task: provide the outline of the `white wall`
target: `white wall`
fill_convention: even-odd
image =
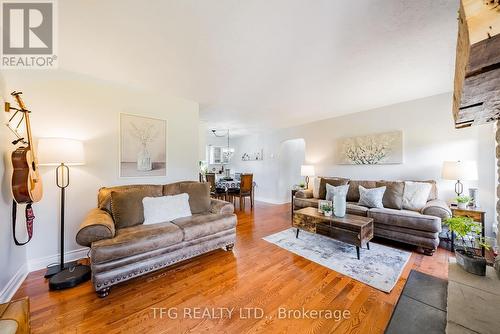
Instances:
[[[15,246],[12,235],[11,213],[12,197],[10,187],[12,169],[10,159],[10,153],[13,147],[10,142],[9,130],[2,124],[0,124],[0,150],[1,154],[0,165],[0,180],[1,184],[0,199],[0,246],[0,302],[4,302],[11,298],[13,293],[17,290],[17,286],[24,278],[27,272],[26,259],[26,246]],[[25,226],[22,220],[23,214],[20,214],[21,217],[17,235],[19,241],[24,241],[26,238]],[[0,74],[0,95],[3,97],[6,91],[2,77]],[[3,109],[3,98],[1,101]]]
[[[279,166],[279,152],[282,141],[289,139],[296,139],[296,137],[283,137],[282,131],[276,131],[271,134],[261,134],[239,137],[234,140],[235,153],[231,162],[231,167],[234,172],[243,173],[253,173],[254,182],[256,182],[255,193],[255,200],[278,204],[284,203],[287,201],[280,192],[279,187],[279,177],[280,173]],[[251,153],[260,151],[262,147],[264,150],[264,160],[254,161],[242,161],[241,158],[244,153]]]
[[[96,197],[98,189],[103,186],[137,183],[166,183],[179,180],[196,180],[198,171],[198,147],[199,105],[194,102],[168,96],[163,93],[142,92],[138,90],[60,70],[52,71],[14,71],[5,75],[8,90],[23,90],[26,104],[32,111],[32,127],[35,138],[46,137],[66,137],[79,139],[84,141],[87,165],[79,167],[71,167],[71,184],[67,190],[65,252],[82,248],[74,242],[77,229],[88,210],[96,206]],[[119,116],[120,112],[167,119],[167,177],[133,178],[118,178]],[[36,219],[34,237],[27,248],[27,256],[31,264],[30,269],[35,269],[51,261],[59,251],[59,191],[54,182],[54,167],[40,167],[44,184],[44,198],[34,206]],[[2,193],[8,191],[2,184]]]
[[[305,140],[301,138],[299,139],[293,139],[287,140],[281,143],[278,158],[279,167],[278,168],[279,175],[278,176],[278,189],[279,201],[287,202],[290,198],[290,190],[294,185],[298,184],[297,180],[301,178],[301,165],[303,165],[305,160]]]
[[[451,107],[452,95],[448,93],[320,121],[276,131],[238,138],[235,143],[237,158],[244,152],[264,148],[264,161],[246,162],[234,160],[235,168],[245,172],[253,172],[257,183],[256,197],[271,202],[282,202],[282,195],[279,190],[279,179],[278,156],[280,144],[287,139],[304,138],[306,143],[306,163],[315,165],[317,175],[348,177],[354,179],[367,179],[412,180],[434,179],[438,181],[440,197],[450,201],[454,196],[454,182],[440,179],[442,161],[447,160],[474,160],[478,162],[480,178],[478,182],[465,182],[465,189],[474,186],[479,186],[482,206],[487,212],[487,232],[491,234],[491,225],[495,215],[495,161],[494,124],[490,124],[457,130],[453,126]],[[335,164],[335,143],[338,138],[392,131],[403,130],[404,164],[395,165],[357,166]]]

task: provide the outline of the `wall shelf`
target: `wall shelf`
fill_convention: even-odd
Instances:
[[[241,157],[241,161],[262,161],[263,159],[263,149],[260,149],[260,151],[251,153],[243,153],[243,155]]]

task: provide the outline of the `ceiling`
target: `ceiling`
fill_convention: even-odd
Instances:
[[[457,27],[458,0],[365,0],[353,1],[315,0],[254,0],[250,1],[220,0],[134,1],[126,0],[80,0],[58,2],[59,18],[59,66],[64,69],[104,79],[184,97],[200,103],[201,117],[209,128],[231,128],[233,134],[290,126],[446,92],[452,91]]]

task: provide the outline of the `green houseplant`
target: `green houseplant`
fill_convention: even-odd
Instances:
[[[460,196],[456,198],[458,208],[463,210],[466,209],[468,204],[471,200],[472,199],[468,196]]]
[[[329,204],[324,204],[321,206],[321,210],[322,210],[324,215],[327,216],[332,216],[332,211],[333,209],[331,205]]]
[[[489,244],[481,237],[477,237],[481,232],[481,224],[473,221],[473,219],[466,217],[452,217],[445,220],[444,222],[449,228],[450,232],[455,234],[462,242],[461,247],[456,247],[455,252],[457,263],[460,266],[466,271],[477,275],[484,276],[486,272],[486,262],[485,258],[476,254],[475,247],[482,246],[489,250]]]

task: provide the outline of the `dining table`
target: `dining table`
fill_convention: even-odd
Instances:
[[[241,181],[235,178],[219,178],[215,183],[216,192],[221,195],[224,194],[224,200],[230,202],[234,202],[234,196],[240,193]],[[256,187],[256,183],[257,182],[253,181],[252,188]],[[253,198],[253,188],[251,193]],[[240,200],[240,210],[242,204]]]
[[[240,181],[239,181],[235,179],[229,180],[224,179],[220,179],[216,181],[216,188],[220,189],[224,189],[226,191],[230,189],[239,189],[240,187]]]
[[[240,180],[234,178],[228,179],[221,178],[216,181],[216,188],[219,189],[224,189],[225,191],[237,189],[240,189]],[[255,181],[253,181],[253,187],[256,187],[257,185]]]

